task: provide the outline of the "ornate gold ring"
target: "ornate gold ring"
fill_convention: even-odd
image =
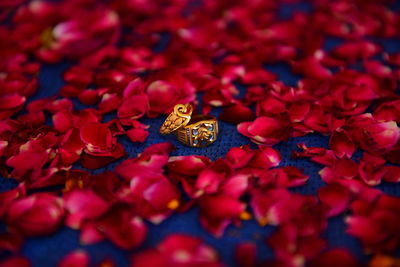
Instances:
[[[173,112],[170,114],[162,125],[160,129],[160,134],[167,134],[172,133],[176,134],[178,140],[184,144],[193,147],[204,147],[209,145],[216,141],[218,133],[218,123],[216,118],[212,116],[206,115],[196,115],[192,117],[193,107],[189,104],[184,105],[182,104],[177,104],[174,108]]]

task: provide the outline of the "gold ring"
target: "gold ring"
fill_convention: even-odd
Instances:
[[[189,104],[184,105],[182,104],[178,104],[174,107],[173,111],[167,118],[160,128],[160,132],[162,135],[172,133],[176,134],[178,140],[184,144],[193,147],[204,147],[209,145],[216,141],[218,133],[218,123],[216,118],[212,116],[208,115],[197,115],[192,117],[193,107]]]

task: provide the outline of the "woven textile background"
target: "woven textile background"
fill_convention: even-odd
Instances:
[[[235,265],[232,255],[235,246],[239,243],[245,241],[252,241],[257,244],[259,259],[273,258],[273,253],[265,243],[265,238],[274,231],[274,226],[261,227],[253,220],[243,222],[243,226],[239,228],[230,226],[221,239],[214,238],[199,225],[197,208],[193,208],[188,212],[181,214],[174,214],[160,225],[156,226],[149,224],[149,232],[146,240],[139,250],[153,246],[169,234],[179,232],[201,237],[208,244],[216,248],[225,263],[230,266]],[[110,258],[120,267],[128,266],[132,251],[123,251],[107,241],[95,245],[83,246],[79,245],[79,232],[65,227],[52,236],[36,238],[29,238],[24,245],[21,254],[29,258],[35,267],[55,266],[60,258],[69,252],[81,247],[88,251],[94,264],[99,262],[105,258]],[[134,157],[150,144],[168,141],[172,142],[177,148],[171,155],[188,155],[197,154],[207,156],[214,160],[225,155],[230,148],[247,144],[251,141],[237,132],[235,125],[220,122],[220,135],[218,140],[212,145],[206,148],[189,148],[176,141],[173,136],[160,136],[158,130],[165,117],[160,117],[153,119],[141,119],[143,123],[151,126],[149,138],[142,144],[133,143],[125,136],[118,140],[124,145],[129,157]],[[303,194],[316,194],[317,190],[323,183],[318,174],[321,166],[312,162],[308,159],[291,159],[291,152],[296,149],[296,143],[303,142],[310,147],[327,147],[328,137],[316,133],[299,138],[292,138],[287,142],[282,142],[274,146],[282,155],[282,161],[281,166],[295,166],[301,168],[310,178],[306,185],[290,190]],[[328,241],[330,247],[345,247],[362,262],[367,260],[363,255],[360,243],[354,238],[345,234],[344,216],[338,216],[329,220],[329,224],[324,236]],[[63,83],[61,75],[69,65],[68,61],[60,64],[44,66],[40,72],[40,88],[32,100],[56,95]],[[279,75],[280,80],[289,85],[295,85],[298,77],[291,74],[288,66],[283,65],[267,65],[267,69]],[[294,10],[300,9],[304,11],[311,10],[311,6],[307,4],[284,4],[281,9],[281,17],[289,17]],[[389,195],[400,196],[400,184],[390,184],[383,182],[378,188]],[[400,40],[377,40],[387,52],[400,51]],[[5,191],[15,187],[18,183],[12,179],[0,178],[0,192]],[[325,48],[330,50],[341,41],[331,38],[326,44]],[[168,45],[168,36],[164,36],[156,50],[161,50]],[[109,165],[105,168],[94,171],[96,173],[115,168],[123,159]],[[75,101],[75,109],[86,107]],[[396,10],[400,8],[400,2],[392,6]],[[105,117],[110,120],[116,114],[110,114]],[[218,115],[219,110],[213,110],[212,115]],[[0,224],[3,232],[5,228],[4,224]],[[243,93],[246,88],[239,88]],[[361,154],[356,153],[355,158]]]

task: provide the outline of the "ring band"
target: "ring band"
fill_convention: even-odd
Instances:
[[[193,107],[189,104],[183,105],[184,104],[179,104],[174,107],[173,112],[169,115],[163,124],[160,128],[160,134],[167,134],[172,133],[176,134],[178,140],[184,144],[193,147],[204,147],[209,145],[216,141],[218,133],[218,123],[216,118],[212,116],[208,115],[198,115],[192,116]]]

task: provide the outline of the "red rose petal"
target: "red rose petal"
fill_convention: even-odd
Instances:
[[[7,210],[9,205],[15,200],[24,197],[26,194],[26,188],[25,183],[20,183],[16,188],[3,192],[0,193],[0,201],[1,205],[0,206],[0,218],[4,218],[4,216]]]
[[[299,122],[303,121],[310,110],[310,104],[306,102],[302,102],[298,101],[291,104],[288,110],[288,112],[290,116],[292,122]]]
[[[23,238],[20,234],[16,233],[2,233],[4,234],[0,234],[0,251],[4,252],[4,251],[16,253],[17,252],[21,249],[24,240]]]
[[[73,122],[73,117],[70,111],[64,110],[65,111],[60,111],[54,114],[52,118],[53,120],[53,124],[55,129],[62,133],[64,133],[68,131],[72,126]]]
[[[78,97],[80,102],[84,104],[85,105],[93,105],[97,103],[99,99],[99,92],[96,90],[85,90],[81,92]]]
[[[118,95],[114,94],[109,94],[107,93],[103,95],[101,100],[99,104],[99,109],[102,114],[110,112],[118,108],[120,105],[122,101],[122,100]]]
[[[150,250],[143,251],[134,255],[132,260],[131,267],[168,267],[170,261],[169,260],[168,255],[165,255],[161,253],[154,249],[152,250],[148,249]]]
[[[383,177],[383,180],[389,182],[393,182],[395,183],[400,182],[400,167],[396,166],[385,166],[384,169],[385,169],[385,173]]]
[[[200,198],[199,203],[201,217],[200,221],[203,226],[211,233],[216,236],[221,236],[224,230],[228,225],[231,220],[238,217],[245,209],[245,204],[241,202],[235,198],[229,196],[223,195],[216,195],[212,196],[205,196]]]
[[[379,157],[374,156],[366,153],[364,153],[359,165],[359,174],[362,180],[366,183],[373,186],[378,184],[382,181],[381,180],[385,174],[385,170],[383,167],[384,162],[385,164],[385,160]]]
[[[256,266],[256,255],[257,249],[255,244],[251,243],[241,243],[236,247],[235,252],[235,258],[238,265],[244,267],[251,267]]]
[[[379,148],[389,148],[395,145],[398,141],[400,137],[400,132],[399,128],[395,122],[391,121],[392,122],[384,122],[375,124],[368,127],[367,126],[367,130],[370,135],[370,136],[376,143]]]
[[[88,68],[83,67],[85,66],[73,66],[66,71],[64,72],[63,77],[65,81],[65,82],[76,85],[76,86],[83,87],[87,86],[91,81],[93,74],[93,72]]]
[[[145,141],[149,135],[149,132],[144,129],[138,128],[136,129],[131,129],[126,132],[127,135],[132,142],[141,142],[141,143]]]
[[[260,147],[259,149],[254,151],[254,156],[253,156],[248,164],[248,166],[258,168],[263,168],[267,169],[273,167],[275,167],[279,165],[282,159],[280,153],[272,148],[270,147]]]
[[[197,238],[182,234],[172,234],[167,237],[159,244],[157,249],[148,249],[134,255],[132,265],[134,267],[143,267],[148,266],[155,267],[163,266],[161,267],[174,266],[203,266],[222,267],[222,264],[219,263],[218,256],[215,250],[210,247]]]
[[[62,258],[58,264],[58,267],[85,267],[89,266],[90,261],[89,256],[86,251],[80,250],[76,250],[72,252],[71,252]]]
[[[175,78],[174,84],[167,81],[161,80],[156,80],[152,82],[148,85],[146,89],[146,93],[148,97],[149,105],[149,110],[148,114],[151,118],[160,113],[166,113],[172,109],[175,104],[182,103],[188,103],[194,99],[194,88],[185,80],[181,77],[174,74]],[[168,78],[172,80],[172,77]]]
[[[168,161],[168,165],[167,166],[169,171],[179,175],[188,176],[197,176],[206,166],[210,164],[211,160],[204,156],[196,155],[192,155],[190,156],[182,156],[170,157]]]
[[[318,194],[320,201],[328,207],[328,216],[335,216],[345,211],[349,205],[351,196],[350,190],[346,187],[337,183],[333,183],[319,189]]]
[[[259,116],[265,116],[282,113],[286,111],[286,108],[285,103],[273,97],[272,97],[266,96],[268,97],[262,97],[258,103],[257,101],[257,107],[256,105],[257,110],[256,115]]]
[[[135,95],[124,99],[121,106],[119,106],[118,111],[118,117],[121,118],[125,118],[136,119],[140,118],[145,115],[148,109],[148,99],[147,95]]]
[[[390,101],[384,102],[377,107],[374,112],[373,116],[376,120],[381,121],[393,121],[400,122],[400,100],[393,100],[395,101]]]
[[[245,167],[253,156],[255,152],[251,149],[250,149],[249,145],[245,145],[247,146],[238,147],[234,147],[230,149],[226,155],[226,158],[235,169]]]
[[[246,121],[252,121],[254,117],[252,112],[248,107],[238,104],[237,105],[233,105],[223,109],[223,110],[219,116],[219,119],[223,121],[231,123],[236,124]]]
[[[9,206],[6,217],[6,221],[9,226],[16,229],[16,230],[25,235],[30,236],[44,235],[52,233],[60,227],[64,214],[63,206],[61,200],[55,196],[45,193],[37,193],[37,194],[20,199],[14,202]]]
[[[77,229],[80,227],[83,221],[96,218],[103,214],[110,206],[106,201],[91,191],[89,190],[76,190],[69,192],[64,197],[65,208],[69,213],[66,219],[66,225],[72,228]]]
[[[129,207],[121,205],[118,205],[109,210],[108,212],[97,221],[97,228],[107,237],[114,243],[118,246],[124,249],[130,249],[136,247],[142,243],[145,238],[147,232],[147,228],[143,221],[138,217],[134,215]]]
[[[87,150],[90,152],[102,152],[107,151],[111,149],[115,142],[112,137],[111,132],[106,124],[96,123],[92,122],[85,125],[80,129],[80,136],[82,140],[86,145]]]
[[[225,182],[220,191],[226,195],[229,195],[238,198],[240,198],[244,192],[248,189],[249,183],[248,184],[249,176],[249,175],[242,174],[232,175],[229,179],[228,178]]]
[[[237,127],[238,131],[242,134],[250,138],[254,142],[258,144],[267,145],[274,145],[280,141],[288,138],[290,133],[290,129],[287,123],[284,119],[279,119],[263,116],[265,117],[259,117],[254,120],[254,122],[246,122],[240,123]]]
[[[355,145],[348,134],[347,135],[346,131],[341,131],[337,130],[332,134],[330,138],[329,145],[338,157],[348,156],[346,157],[350,158],[352,156],[356,149]]]
[[[339,266],[348,267],[352,267],[359,266],[358,262],[357,261],[347,250],[339,248],[336,248],[329,250],[320,255],[315,259],[311,262],[310,266],[315,267],[320,267],[324,266],[329,267]]]
[[[200,172],[195,185],[197,190],[200,190],[200,192],[212,193],[216,193],[220,184],[226,177],[230,176],[232,170],[229,164],[224,159],[219,159]]]
[[[95,244],[104,240],[105,236],[97,229],[97,226],[95,222],[86,222],[80,229],[80,242],[82,245],[86,245]]]
[[[26,258],[21,256],[13,256],[8,258],[0,260],[0,265],[4,267],[17,267],[15,266],[22,267],[31,267],[32,265],[30,261]]]
[[[81,162],[82,166],[88,169],[97,169],[103,167],[112,162],[113,162],[122,157],[125,156],[125,152],[123,147],[121,144],[117,144],[114,148],[114,150],[112,151],[102,153],[98,153],[94,154],[83,153],[81,157]]]
[[[170,183],[166,180],[160,180],[147,188],[143,193],[143,198],[147,201],[156,209],[162,210],[167,208],[172,209],[176,209],[179,204],[180,199],[180,195],[177,189]]]
[[[292,211],[289,207],[290,194],[287,190],[281,189],[277,189],[275,190],[270,190],[266,193],[258,190],[252,193],[252,198],[250,203],[256,218],[258,222],[262,227],[268,224],[277,225],[283,222],[288,220],[292,214]]]
[[[398,224],[396,223],[399,218],[399,212],[400,202],[399,198],[394,197],[381,194],[374,198],[370,199],[364,198],[353,202],[351,208],[354,213],[345,220],[348,225],[346,232],[358,238],[362,243],[365,248],[374,252],[382,253],[383,252],[390,253],[396,250],[399,244],[398,234],[399,230]]]
[[[16,95],[7,95],[9,96],[4,96],[0,97],[0,110],[5,110],[14,109],[19,107],[24,104],[26,99],[24,96]]]
[[[24,152],[20,154],[11,157],[7,160],[6,164],[9,166],[14,168],[12,175],[17,178],[21,178],[29,172],[32,177],[36,177],[40,175],[41,169],[45,165],[49,158],[49,153],[42,151],[44,152]]]

